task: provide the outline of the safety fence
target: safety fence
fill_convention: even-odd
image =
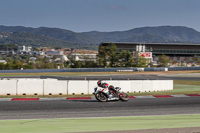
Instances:
[[[5,80],[0,80],[0,95],[73,95],[82,94],[80,95],[88,94],[92,94],[94,89],[97,85],[97,81],[95,80],[67,80],[47,79],[3,79]],[[105,82],[116,87],[121,87],[123,91],[128,93],[139,92],[147,92],[162,91],[173,90],[173,80],[119,80],[107,80]]]
[[[171,71],[188,70],[200,70],[200,67],[149,67],[141,68],[131,67],[128,67],[124,68],[76,68],[60,69],[32,69],[28,70],[30,69],[18,70],[0,70],[0,73],[36,73],[53,72],[124,72],[141,71]]]

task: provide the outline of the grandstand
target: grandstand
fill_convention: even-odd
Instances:
[[[200,49],[200,44],[190,44],[172,43],[140,43],[122,42],[102,42],[99,47],[104,46],[108,46],[112,44],[115,44],[119,51],[123,50],[127,50],[133,53],[137,51],[139,52],[143,52],[148,53],[148,52],[152,54],[152,62],[154,62],[156,64],[159,59],[159,56],[162,55],[166,55],[169,57],[170,61],[170,66],[184,66],[199,65]]]

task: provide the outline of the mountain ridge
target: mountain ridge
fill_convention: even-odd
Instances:
[[[200,32],[194,29],[183,26],[166,26],[148,27],[150,26],[145,27],[135,28],[128,30],[122,31],[102,32],[98,31],[82,32],[76,32],[69,30],[59,28],[41,27],[36,28],[20,26],[6,26],[0,25],[0,34],[7,31],[8,36],[0,38],[0,43],[13,43],[22,44],[26,45],[35,43],[40,44],[43,46],[52,46],[56,45],[64,47],[69,47],[73,48],[77,47],[79,48],[83,47],[89,49],[92,47],[97,50],[97,45],[103,42],[135,42],[158,43],[200,43]]]
[[[200,32],[197,31],[191,28],[190,28],[183,26],[159,26],[157,27],[146,27],[136,28],[129,30],[125,31],[107,32],[106,33],[102,32],[85,32],[85,34],[93,36],[93,37],[98,36],[99,38],[100,39],[104,41],[105,39],[119,41],[114,38],[118,38],[115,36],[117,36],[124,39],[122,40],[124,40],[133,36],[143,35],[148,34],[155,36],[159,36],[163,38],[166,38],[167,40],[174,41],[185,42],[183,41],[190,42],[199,43],[200,41]],[[106,34],[106,36],[103,35]],[[107,38],[108,37],[110,38]],[[191,38],[193,39],[190,39]]]

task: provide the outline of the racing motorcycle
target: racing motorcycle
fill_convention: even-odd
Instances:
[[[117,101],[119,100],[124,101],[128,101],[129,99],[129,98],[128,94],[125,93],[121,91],[120,92],[121,88],[119,87],[115,87],[115,88],[112,86],[108,87],[110,88],[104,88],[98,87],[94,88],[94,93],[92,94],[94,94],[96,99],[101,102],[111,101],[115,100]],[[108,89],[111,88],[113,89]]]

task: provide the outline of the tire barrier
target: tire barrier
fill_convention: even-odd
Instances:
[[[9,80],[0,80],[0,95],[79,95],[92,94],[94,89],[97,85],[97,81],[95,80],[67,80],[47,79],[11,79]],[[106,80],[103,82],[105,82],[116,87],[121,87],[123,91],[127,93],[142,92],[147,92],[162,91],[173,90],[173,80]]]

